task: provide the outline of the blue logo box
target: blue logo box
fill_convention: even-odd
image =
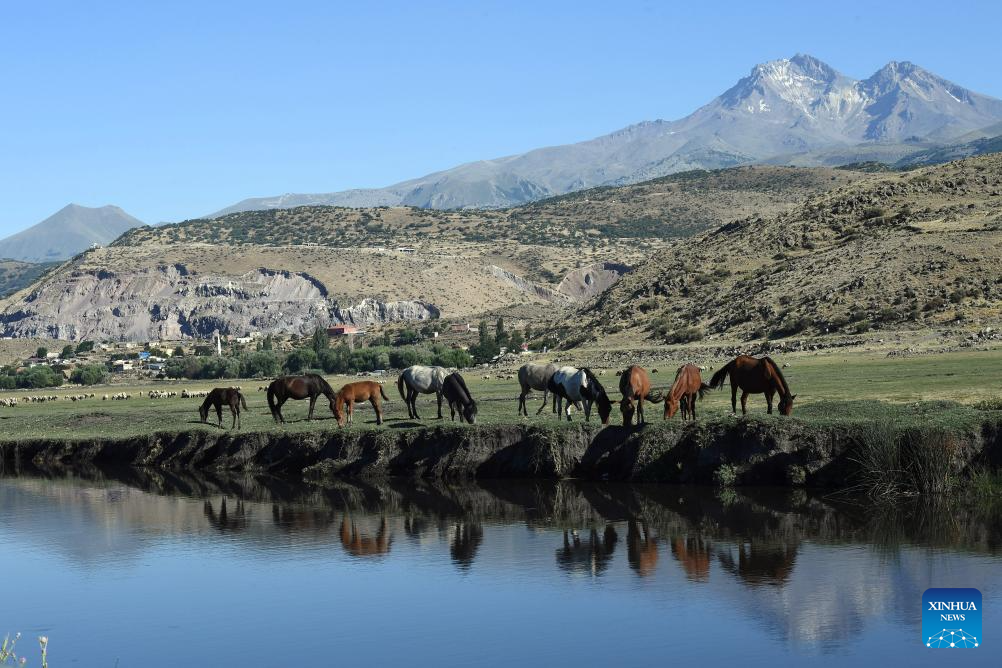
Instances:
[[[923,615],[922,620],[923,643],[926,647],[951,649],[980,647],[982,642],[982,593],[976,588],[930,588],[924,592],[922,602]]]

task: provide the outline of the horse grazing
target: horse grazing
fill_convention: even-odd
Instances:
[[[710,387],[716,390],[723,386],[725,378],[729,376],[732,396],[732,412],[736,413],[736,399],[738,387],[742,390],[741,402],[742,414],[747,414],[746,404],[748,395],[754,393],[764,393],[767,401],[768,413],[772,413],[773,396],[778,393],[780,397],[778,408],[781,414],[787,416],[791,415],[794,401],[797,395],[793,395],[778,365],[770,357],[756,358],[745,355],[740,355],[716,372],[711,378]]]
[[[335,414],[335,394],[332,388],[324,378],[316,374],[306,374],[299,376],[286,376],[278,378],[270,383],[267,390],[267,400],[272,416],[276,423],[285,421],[281,413],[281,407],[288,399],[301,400],[309,398],[309,409],[308,420],[312,420],[315,404],[318,396],[322,394],[329,400],[331,412]]]
[[[246,402],[239,389],[232,388],[216,388],[210,391],[201,405],[199,411],[202,422],[206,424],[210,406],[214,408],[217,415],[218,423],[221,428],[222,414],[222,408],[224,404],[229,406],[233,417],[231,428],[240,428],[240,408],[247,409]]]
[[[543,390],[543,401],[536,414],[539,415],[544,409],[547,402],[548,384],[553,375],[559,368],[553,363],[528,363],[518,369],[518,379],[521,387],[521,391],[518,401],[518,414],[529,415],[526,406],[526,397],[533,390]],[[556,412],[556,395],[553,395],[553,412]]]
[[[582,403],[586,421],[590,419],[591,408],[593,404],[597,406],[602,425],[608,424],[612,406],[611,402],[604,388],[593,373],[587,368],[579,369],[572,367],[561,367],[554,374],[548,384],[549,391],[555,394],[557,398],[557,406],[558,414],[563,411],[568,421],[570,421],[570,409],[572,404],[579,407]],[[563,401],[567,401],[566,410],[563,406]]]
[[[626,369],[620,376],[619,387],[623,397],[620,403],[620,407],[623,418],[623,426],[631,426],[635,413],[638,417],[638,425],[646,422],[644,414],[644,400],[654,403],[661,401],[661,397],[652,395],[651,381],[647,371],[641,367],[634,365]],[[633,401],[637,402],[636,407]]]
[[[376,424],[381,426],[383,419],[380,399],[389,400],[381,385],[374,381],[359,381],[346,384],[336,393],[333,405],[334,414],[340,426],[344,426],[346,419],[348,424],[353,423],[354,404],[369,401],[374,409],[376,416]]]
[[[475,424],[477,405],[467,387],[463,378],[458,372],[454,372],[445,378],[442,392],[448,403],[452,420],[454,421],[458,411],[462,423],[464,419],[470,424]]]
[[[696,420],[696,413],[695,409],[697,399],[702,398],[711,387],[702,382],[699,366],[691,364],[685,364],[678,369],[674,382],[664,400],[664,420],[672,418],[681,406],[683,421],[690,415],[692,420]]]
[[[436,394],[438,409],[438,419],[442,419],[442,387],[448,372],[445,368],[437,366],[429,367],[418,365],[414,365],[405,369],[400,375],[397,380],[398,391],[407,406],[409,418],[420,419],[416,407],[416,401],[418,394]],[[406,395],[404,391],[405,384],[407,389]]]

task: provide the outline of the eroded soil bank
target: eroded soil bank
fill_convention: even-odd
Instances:
[[[687,425],[658,423],[638,428],[604,427],[595,424],[454,426],[441,424],[411,429],[359,430],[320,429],[306,433],[212,431],[203,429],[153,433],[140,437],[69,440],[40,438],[0,444],[4,464],[141,466],[177,470],[264,472],[318,479],[342,475],[375,478],[393,476],[437,478],[573,478],[682,483],[800,485],[841,489],[862,483],[864,461],[873,467],[875,449],[886,458],[887,448],[877,447],[881,439],[893,438],[893,452],[903,467],[923,466],[959,476],[979,467],[1002,468],[1002,412],[987,412],[981,424],[959,431],[932,434],[913,429],[892,433],[884,426],[865,423],[821,425],[793,419],[716,419]]]

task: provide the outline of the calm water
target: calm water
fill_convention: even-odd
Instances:
[[[455,485],[405,481],[376,485],[350,481],[324,488],[264,478],[200,478],[144,472],[35,472],[0,477],[0,636],[7,630],[50,637],[52,667],[419,665],[720,665],[999,665],[1002,640],[1002,526],[999,515],[913,505],[876,510],[799,492],[756,490],[734,493],[692,488],[574,483],[500,482]],[[977,587],[984,593],[984,643],[978,650],[928,650],[921,643],[921,593],[929,587]]]

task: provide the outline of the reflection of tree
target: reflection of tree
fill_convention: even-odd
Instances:
[[[628,523],[627,536],[627,552],[629,565],[642,577],[653,574],[656,569],[659,554],[656,539],[650,538],[646,522],[642,526],[631,519]]]
[[[776,543],[765,543],[753,541],[739,543],[736,564],[732,551],[721,550],[717,555],[724,569],[736,575],[749,585],[783,585],[788,581],[793,570],[799,546],[794,544]]]
[[[383,555],[389,553],[393,537],[389,533],[385,517],[380,519],[379,528],[375,537],[368,536],[359,530],[356,522],[345,515],[341,521],[340,530],[340,539],[345,551],[353,556],[362,557]]]
[[[675,537],[671,543],[671,551],[674,557],[678,560],[686,574],[687,579],[696,582],[705,582],[709,579],[711,552],[711,544],[698,534]]]
[[[211,500],[206,499],[203,504],[203,513],[210,525],[222,532],[234,531],[241,531],[247,528],[248,520],[243,501],[239,499],[236,500],[236,507],[233,513],[228,512],[226,497],[222,497],[218,513],[215,510]]]
[[[577,531],[563,530],[563,548],[556,550],[556,559],[559,567],[563,570],[570,572],[582,572],[598,576],[609,566],[618,538],[614,526],[607,524],[601,539],[596,529],[590,529],[588,540],[582,541]]]
[[[463,522],[458,522],[455,527],[454,535],[450,547],[450,553],[454,562],[463,570],[469,570],[473,563],[477,551],[483,540],[483,529],[479,523]]]
[[[324,533],[330,528],[336,518],[332,510],[321,508],[303,508],[291,506],[282,506],[278,504],[272,504],[272,515],[273,523],[278,527],[292,534],[305,533]]]

